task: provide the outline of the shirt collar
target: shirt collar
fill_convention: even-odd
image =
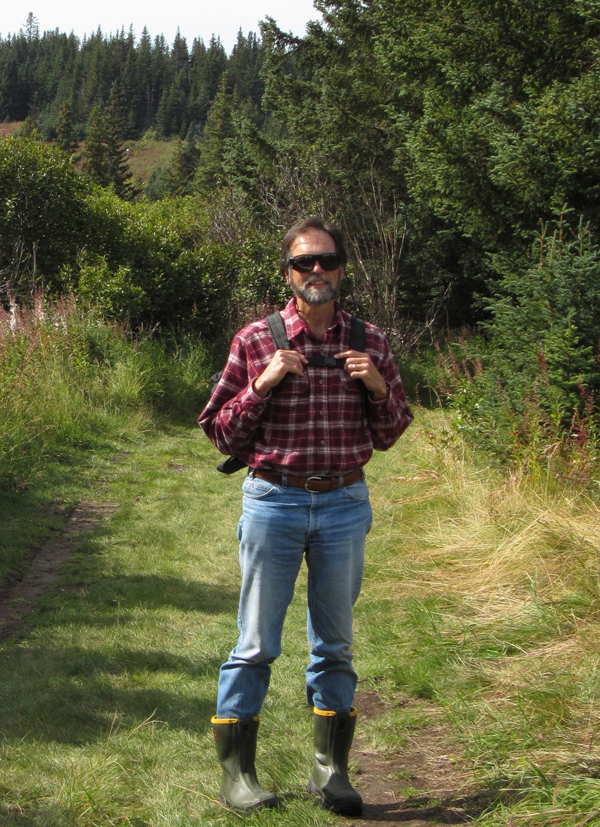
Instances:
[[[297,311],[295,297],[292,297],[288,304],[281,312],[286,328],[287,337],[290,341],[304,331],[309,335],[313,335],[308,326],[301,318]],[[343,323],[343,317],[341,308],[337,301],[334,303],[335,311],[335,315],[329,330],[332,330]]]

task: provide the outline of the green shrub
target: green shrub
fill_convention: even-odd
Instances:
[[[0,269],[9,273],[9,282],[14,290],[30,289],[31,283],[41,276],[53,283],[64,264],[73,264],[84,242],[88,215],[85,198],[89,187],[74,169],[67,155],[52,147],[45,146],[33,139],[7,138],[0,141]]]
[[[537,455],[551,454],[567,443],[582,445],[596,442],[600,379],[600,250],[592,239],[588,228],[581,223],[576,234],[569,238],[566,218],[562,214],[553,233],[543,232],[535,246],[536,263],[524,272],[515,272],[507,268],[498,294],[489,304],[492,319],[485,327],[485,337],[456,342],[447,348],[442,358],[445,374],[443,389],[456,410],[455,426],[470,439],[502,454],[514,455],[526,448]]]

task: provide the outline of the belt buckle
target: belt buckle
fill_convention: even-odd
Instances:
[[[323,477],[319,476],[310,476],[312,477],[308,477],[306,481],[304,486],[306,491],[309,493],[321,493],[317,490],[313,490],[308,487],[309,484],[311,480],[323,481]]]

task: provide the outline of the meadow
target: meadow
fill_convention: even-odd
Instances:
[[[3,316],[3,407],[0,499],[3,576],[10,587],[32,550],[63,534],[77,504],[96,508],[105,518],[79,534],[56,582],[39,597],[30,611],[0,633],[0,823],[5,827],[234,824],[241,819],[218,803],[219,776],[209,722],[214,710],[217,669],[234,643],[239,581],[236,534],[242,477],[217,474],[218,455],[194,423],[208,388],[209,361],[201,347],[133,336],[63,301]],[[534,473],[493,466],[485,453],[470,450],[444,410],[418,408],[415,422],[392,451],[376,455],[367,469],[375,520],[368,542],[364,587],[356,608],[355,659],[359,676],[357,737],[352,756],[353,779],[367,802],[361,823],[436,824],[467,821],[485,825],[600,825],[600,713],[596,702],[599,678],[600,518],[594,477],[574,480],[552,459]],[[283,649],[261,717],[258,764],[261,781],[281,797],[282,808],[247,817],[249,824],[328,825],[341,820],[321,810],[305,793],[311,753],[311,713],[304,700],[306,577],[302,572],[286,624]]]

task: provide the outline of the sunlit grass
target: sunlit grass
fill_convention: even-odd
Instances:
[[[127,157],[127,162],[134,181],[138,183],[146,183],[152,172],[157,169],[169,167],[177,142],[176,140],[155,140],[146,138],[138,141],[129,141],[126,145],[128,150]]]
[[[432,726],[442,728],[473,788],[484,793],[489,806],[478,822],[487,825],[600,824],[600,720],[597,703],[600,676],[598,602],[600,523],[596,501],[549,475],[542,485],[500,474],[464,449],[449,431],[441,414],[420,412],[415,423],[392,451],[375,456],[368,469],[375,518],[368,544],[363,591],[357,605],[355,651],[360,690],[375,691],[385,703],[375,719],[358,719],[361,746],[386,760],[417,744],[427,758],[438,746],[427,738]],[[219,775],[209,721],[214,711],[218,668],[235,642],[239,575],[236,531],[240,508],[242,475],[227,478],[215,472],[217,454],[198,429],[171,427],[131,441],[117,463],[101,453],[90,459],[83,484],[96,496],[120,504],[109,524],[86,538],[64,573],[61,590],[42,599],[25,636],[3,645],[0,666],[0,823],[10,825],[212,825],[240,823],[218,804]],[[304,699],[306,576],[303,571],[285,626],[282,656],[274,666],[270,691],[262,712],[257,766],[262,783],[287,797],[284,810],[250,815],[248,824],[325,825],[339,822],[304,796],[311,758],[311,714]]]

